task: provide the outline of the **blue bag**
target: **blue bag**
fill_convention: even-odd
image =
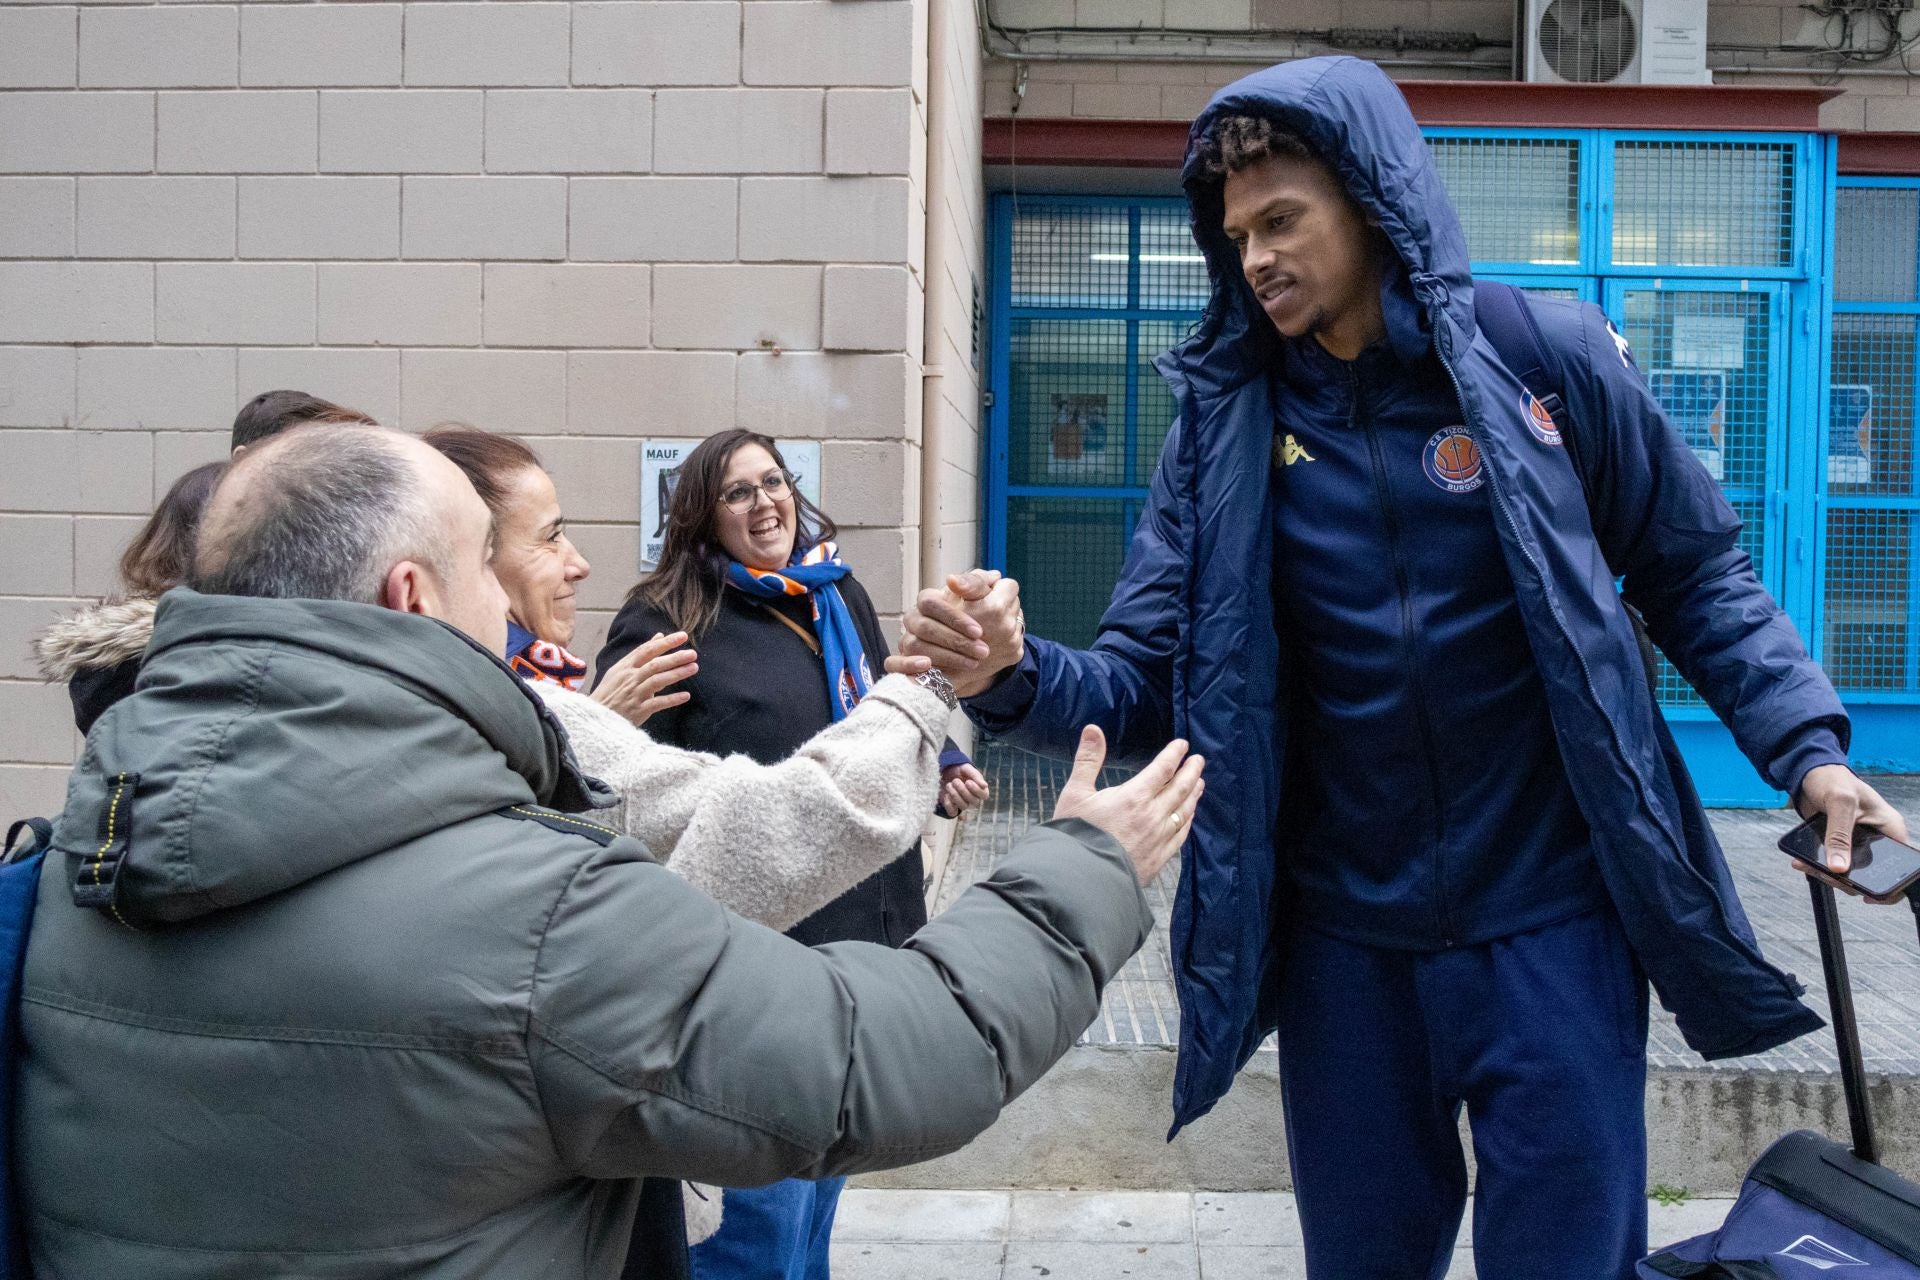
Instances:
[[[1705,1280],[1781,1280],[1830,1274],[1850,1280],[1920,1280],[1920,1187],[1877,1164],[1877,1138],[1869,1102],[1834,890],[1809,880],[1851,1128],[1852,1148],[1809,1131],[1793,1132],[1775,1142],[1749,1170],[1738,1199],[1719,1230],[1677,1244],[1637,1264],[1641,1280],[1677,1277]]]
[[[35,907],[41,868],[52,834],[51,822],[37,818],[17,821],[8,829],[4,845],[0,845],[0,1247],[0,1280],[25,1280],[29,1272],[12,1176],[11,1124],[13,1112],[20,986],[27,939]],[[23,831],[28,839],[19,841]]]
[[[1638,1275],[1648,1280],[1695,1276],[1708,1280],[1786,1280],[1830,1273],[1851,1280],[1913,1280],[1920,1275],[1920,1188],[1815,1133],[1800,1131],[1777,1140],[1749,1171],[1738,1199],[1718,1231],[1679,1243],[1639,1264]]]

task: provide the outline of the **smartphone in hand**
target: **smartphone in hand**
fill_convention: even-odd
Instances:
[[[1824,868],[1825,815],[1816,815],[1784,835],[1778,842],[1780,850],[1820,871],[1826,878],[1874,898],[1894,900],[1920,883],[1920,851],[1876,829],[1859,825],[1854,831],[1851,869],[1844,875],[1837,875]]]

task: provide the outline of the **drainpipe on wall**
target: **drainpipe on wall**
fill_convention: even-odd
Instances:
[[[940,410],[947,354],[946,333],[951,311],[945,286],[952,229],[947,200],[952,147],[946,130],[952,108],[952,87],[944,71],[952,43],[948,28],[950,0],[928,0],[927,142],[925,191],[927,206],[923,263],[924,302],[922,398],[921,510],[919,558],[919,579],[922,587],[941,582],[940,545],[941,523],[937,500],[943,430]]]
[[[949,346],[946,335],[953,316],[946,285],[954,239],[948,200],[951,167],[962,158],[955,158],[948,128],[952,119],[954,88],[946,72],[952,45],[950,0],[927,0],[928,57],[926,114],[927,130],[925,193],[927,206],[923,260],[924,310],[922,365],[922,433],[920,465],[920,518],[917,586],[910,583],[910,590],[942,584],[944,576],[941,554],[942,511],[938,500],[943,438],[943,397]],[[923,844],[929,910],[934,909],[959,824],[936,820],[929,824]],[[971,746],[970,726],[957,715],[951,731],[962,746]]]

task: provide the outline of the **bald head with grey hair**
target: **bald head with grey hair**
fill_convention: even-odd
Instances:
[[[464,474],[434,449],[401,432],[373,425],[331,424],[290,429],[237,457],[212,497],[202,522],[192,586],[201,593],[348,601],[425,614],[449,622],[495,652],[504,650],[506,603],[488,565],[492,518]]]

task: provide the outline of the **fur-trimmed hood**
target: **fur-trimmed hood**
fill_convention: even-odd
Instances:
[[[36,639],[36,653],[42,674],[50,681],[68,682],[83,672],[111,668],[138,657],[145,650],[153,634],[156,602],[148,597],[112,602],[87,607],[52,624]]]

